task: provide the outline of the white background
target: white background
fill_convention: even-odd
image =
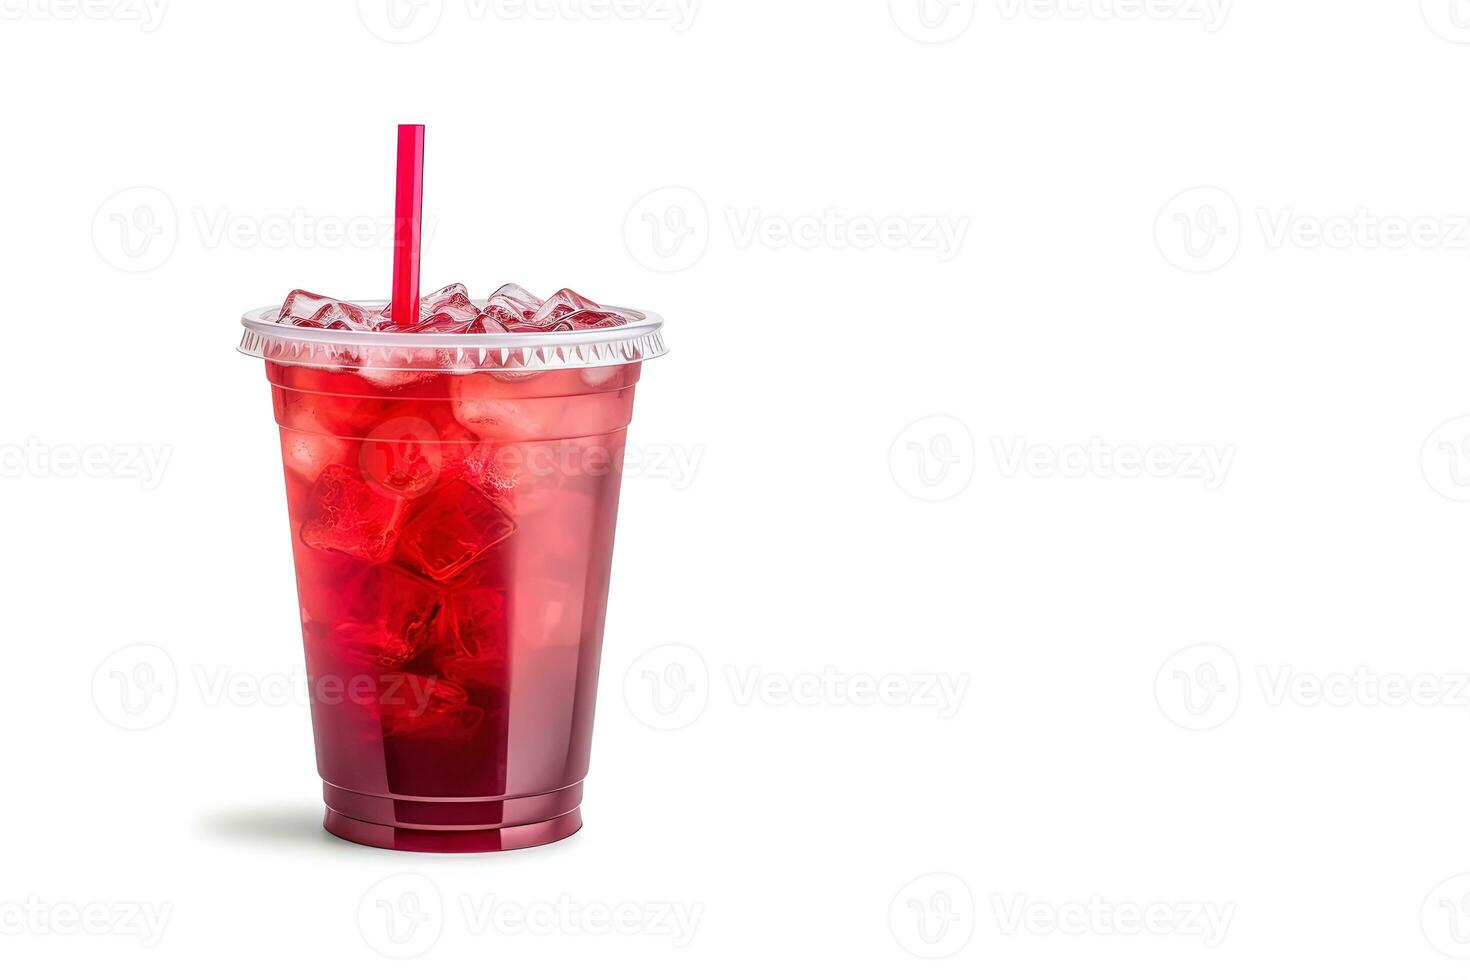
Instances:
[[[1470,844],[1465,760],[1470,453],[1467,314],[1470,7],[1464,0],[1292,2],[938,0],[621,2],[617,8],[429,1],[390,27],[387,2],[184,2],[143,9],[123,0],[0,0],[4,305],[4,800],[0,826],[0,966],[10,975],[523,975],[745,976],[795,970],[847,976],[1460,976],[1470,969]],[[630,443],[699,460],[683,474],[651,469],[626,479],[584,831],[556,846],[495,856],[436,857],[357,848],[324,835],[305,704],[275,689],[302,671],[278,453],[261,365],[234,353],[239,314],[303,286],[345,297],[386,294],[390,256],[376,228],[390,215],[394,122],[428,124],[426,288],[461,279],[479,296],[508,280],[662,310],[673,354],[646,369]],[[551,905],[632,915],[632,933],[599,935],[563,917],[534,933],[476,919],[485,905],[534,915]],[[698,687],[667,725],[636,680],[673,658]],[[408,943],[379,920],[411,892],[424,914]],[[854,703],[851,685],[882,682],[895,703]],[[826,673],[837,681],[793,702],[778,692]],[[949,712],[926,692],[939,679],[964,693]],[[168,457],[152,478],[126,461],[143,450]],[[67,934],[68,913],[96,916],[95,934]],[[661,909],[698,920],[691,933],[665,929]],[[164,916],[162,933],[135,927],[135,911]],[[151,678],[124,704],[115,681]],[[929,227],[964,231],[939,249]]]

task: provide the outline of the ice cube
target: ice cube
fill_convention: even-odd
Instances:
[[[460,423],[481,437],[499,442],[510,442],[536,439],[545,433],[545,414],[555,400],[540,400],[548,404],[536,406],[537,399],[519,399],[502,397],[508,392],[503,382],[493,375],[473,374],[454,377],[449,385],[454,414]]]
[[[569,321],[561,322],[551,322],[539,323],[532,321],[527,321],[522,323],[507,327],[508,332],[531,333],[548,333],[568,331],[572,328]]]
[[[439,432],[429,420],[413,415],[401,415],[389,418],[377,425],[360,444],[357,461],[362,475],[372,482],[398,496],[414,498],[428,491],[438,479],[444,468],[444,450]]]
[[[351,587],[354,591],[341,621],[334,625],[334,639],[339,652],[347,659],[384,669],[396,669],[419,657],[434,639],[443,607],[443,599],[435,585],[395,565],[381,565],[368,569]]]
[[[467,328],[466,333],[477,334],[503,333],[508,332],[505,326],[488,314],[482,314]]]
[[[469,298],[467,288],[462,284],[454,283],[421,298],[419,323],[413,326],[397,325],[385,322],[381,329],[396,332],[425,332],[450,334],[466,332],[482,312]],[[387,321],[391,316],[391,303],[379,314]]]
[[[457,591],[450,605],[450,623],[455,639],[454,652],[458,657],[481,661],[504,659],[506,654],[504,628],[506,613],[506,598],[503,590],[492,588]]]
[[[421,302],[420,326],[433,326],[441,324],[462,324],[475,320],[480,314],[480,308],[469,298],[467,288],[462,284],[456,283],[445,287],[423,298]]]
[[[582,382],[590,387],[596,388],[622,381],[625,375],[625,368],[621,366],[606,366],[602,367],[582,369],[580,373]]]
[[[286,325],[314,327],[339,330],[372,331],[380,328],[387,320],[382,314],[354,305],[302,290],[295,290],[289,294],[280,311],[278,322]]]
[[[341,440],[328,436],[290,430],[282,428],[281,432],[283,460],[287,469],[309,482],[315,482],[328,465],[341,460],[345,455],[344,445]]]
[[[549,446],[544,444],[529,446],[516,445],[501,447],[496,457],[502,471],[513,483],[513,489],[508,493],[504,507],[518,519],[542,512],[553,504],[567,481],[568,470],[578,466],[578,460],[566,453],[567,443],[560,443]]]
[[[472,734],[483,721],[484,711],[468,703],[468,695],[463,687],[450,681],[424,675],[403,673],[380,677],[379,713],[383,734],[387,737],[447,738],[462,739]]]
[[[412,385],[425,383],[432,380],[436,375],[431,372],[412,371],[394,368],[386,369],[360,368],[357,373],[365,381],[377,387],[391,390],[404,388]]]
[[[466,429],[450,417],[435,416],[435,423],[439,436],[439,447],[442,463],[441,476],[446,480],[455,478],[465,472],[465,462],[467,458],[483,451],[483,445],[475,434]]]
[[[506,601],[504,592],[497,589],[457,590],[448,605],[447,614],[455,642],[436,650],[435,664],[444,676],[467,687],[503,687],[505,683],[507,640]]]
[[[540,307],[544,305],[544,301],[517,284],[511,283],[503,286],[491,295],[483,309],[483,314],[508,329],[525,325]]]
[[[482,310],[470,299],[464,284],[454,283],[422,298],[418,325],[394,325],[391,321],[391,306],[376,311],[303,290],[292,291],[280,310],[279,323],[345,330],[447,333],[543,332],[618,326],[628,323],[628,312],[604,307],[569,289],[562,289],[545,301],[516,284],[507,284],[492,294]]]
[[[404,500],[366,483],[353,468],[340,464],[330,464],[323,469],[311,491],[301,531],[301,540],[312,548],[339,552],[373,563],[382,562],[388,558],[398,537],[404,513]]]
[[[289,368],[287,372],[304,372],[308,375],[290,374],[272,388],[277,420],[281,427],[299,432],[351,438],[357,436],[377,420],[377,409],[372,403],[364,399],[337,396],[326,392],[309,390],[309,386],[320,382],[310,376],[317,369]]]
[[[400,551],[411,564],[436,581],[448,581],[474,563],[492,548],[511,535],[516,527],[508,514],[491,499],[463,480],[454,480],[433,495],[426,507],[405,526],[400,537]]]
[[[604,308],[569,289],[562,289],[545,302],[533,315],[530,322],[539,330],[570,329],[590,329],[625,325],[629,321],[624,317]]]
[[[507,505],[517,481],[510,469],[498,458],[499,454],[492,446],[480,444],[461,461],[460,478],[469,483],[502,508],[508,509]]]
[[[419,323],[412,326],[393,324],[391,320],[391,303],[380,311],[383,321],[378,328],[380,332],[407,333],[426,333],[450,335],[474,332],[476,322],[480,317],[480,310],[469,297],[465,286],[456,282],[422,298]],[[439,371],[449,366],[449,359],[444,351],[429,349],[414,351],[394,349],[378,360],[365,363],[359,373],[362,378],[377,387],[395,389],[433,381],[439,376]]]
[[[462,462],[458,477],[472,484],[515,519],[545,509],[566,484],[568,470],[579,466],[578,458],[560,445],[505,445],[483,444]],[[610,455],[609,467],[618,461]]]
[[[498,332],[488,327],[490,322],[498,323],[503,330],[511,332],[548,332],[572,329],[577,323],[572,319],[583,311],[597,310],[596,305],[568,290],[563,290],[549,300],[543,300],[518,285],[510,284],[502,287],[487,301],[482,317],[483,332]]]

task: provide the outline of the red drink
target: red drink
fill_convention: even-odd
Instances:
[[[365,844],[411,850],[484,851],[543,844],[575,833],[588,760],[625,438],[642,359],[662,352],[657,317],[604,329],[441,336],[283,326],[254,315],[241,348],[265,356],[281,438],[318,763],[331,833]],[[549,362],[565,367],[526,372]]]

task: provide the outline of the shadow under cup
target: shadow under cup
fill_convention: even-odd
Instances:
[[[586,777],[626,432],[643,360],[662,354],[661,320],[650,314],[624,327],[548,334],[442,336],[349,333],[274,325],[260,312],[247,318],[242,351],[264,357],[280,434],[319,773],[323,779],[328,831],[358,843],[405,850],[492,851],[549,843],[579,830],[582,781]]]

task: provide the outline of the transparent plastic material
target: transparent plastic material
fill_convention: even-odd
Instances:
[[[326,330],[316,327],[289,326],[275,322],[279,305],[251,311],[241,319],[245,329],[238,348],[241,352],[280,363],[333,369],[352,368],[389,371],[465,373],[482,371],[512,373],[560,369],[613,367],[652,359],[665,353],[661,316],[647,311],[610,307],[603,308],[625,316],[630,322],[622,326],[580,330],[478,334],[445,334]],[[382,301],[356,304],[371,309],[381,308]]]
[[[406,850],[489,851],[546,843],[576,832],[587,769],[626,432],[643,359],[663,353],[660,319],[650,313],[624,327],[543,334],[437,335],[331,331],[271,324],[270,308],[247,315],[242,351],[264,358],[281,442],[317,755],[331,833],[360,843]]]

